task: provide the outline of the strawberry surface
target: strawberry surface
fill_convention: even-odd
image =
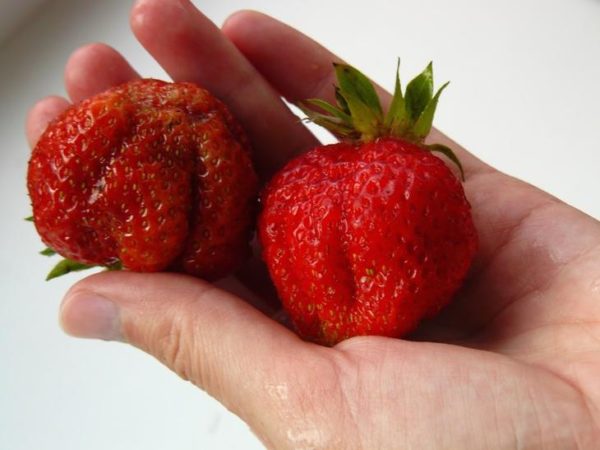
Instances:
[[[281,298],[300,334],[329,345],[350,336],[372,334],[400,337],[415,328],[421,318],[434,315],[449,301],[462,282],[477,246],[477,239],[468,204],[459,181],[440,159],[412,144],[401,140],[387,138],[360,145],[342,143],[316,148],[291,163],[273,179],[263,194],[264,206],[259,226],[264,255]]]
[[[287,164],[268,184],[262,194],[262,209],[259,219],[259,236],[263,249],[263,256],[279,295],[297,331],[303,338],[327,345],[333,345],[349,337],[360,335],[402,336],[413,330],[423,318],[434,316],[451,300],[465,278],[477,249],[477,235],[471,216],[470,207],[459,180],[445,163],[431,152],[442,152],[458,165],[462,175],[462,167],[451,149],[439,144],[425,145],[424,140],[430,128],[439,93],[433,96],[431,65],[408,85],[405,97],[397,77],[396,90],[388,113],[384,116],[373,86],[361,73],[347,65],[335,65],[339,86],[336,90],[337,108],[320,100],[307,101],[319,112],[300,104],[310,119],[326,127],[342,139],[341,143],[316,147]]]
[[[29,164],[27,183],[33,209],[33,220],[42,239],[48,246],[68,259],[91,265],[121,266],[136,271],[174,270],[211,279],[219,278],[237,268],[250,252],[248,242],[252,233],[257,187],[257,178],[252,167],[248,142],[242,130],[225,106],[207,91],[191,83],[174,83],[145,79],[123,84],[71,107],[50,124],[33,150]]]

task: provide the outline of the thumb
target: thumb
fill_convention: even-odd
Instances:
[[[60,319],[65,332],[75,336],[127,342],[151,354],[183,378],[199,386],[245,420],[260,410],[265,384],[276,383],[274,379],[285,377],[291,356],[296,360],[310,354],[314,346],[305,343],[287,329],[235,296],[210,284],[188,276],[172,274],[143,274],[127,272],[105,272],[90,277],[76,284],[66,295],[61,308]]]

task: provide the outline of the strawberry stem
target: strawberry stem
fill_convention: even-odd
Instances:
[[[39,252],[41,255],[46,256],[54,256],[56,253],[57,252],[48,247]]]
[[[82,271],[94,267],[93,265],[89,265],[65,258],[57,263],[54,267],[48,274],[46,278],[46,281],[53,279],[71,272]]]
[[[394,92],[388,111],[384,114],[375,87],[366,76],[352,66],[333,63],[338,84],[335,88],[336,105],[331,104],[321,99],[309,99],[301,102],[297,105],[306,115],[308,120],[324,127],[340,139],[349,140],[371,141],[381,137],[395,137],[415,143],[427,150],[442,153],[458,166],[464,180],[464,172],[459,160],[451,149],[440,144],[424,145],[425,140],[432,128],[433,120],[440,95],[447,86],[448,82],[442,85],[434,95],[433,66],[431,61],[422,72],[410,81],[403,92],[399,74],[400,60],[398,59]]]

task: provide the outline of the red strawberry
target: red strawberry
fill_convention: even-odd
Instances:
[[[250,159],[248,142],[240,127],[224,105],[204,89],[190,83],[174,83],[145,79],[122,84],[71,107],[48,126],[32,153],[28,173],[28,188],[33,208],[33,219],[40,236],[47,245],[68,259],[57,267],[50,277],[87,265],[122,266],[132,270],[146,272],[172,270],[212,279],[221,277],[235,269],[248,256],[258,184]]]
[[[396,93],[385,117],[373,86],[360,72],[346,65],[335,65],[339,86],[336,91],[338,108],[316,99],[308,102],[324,111],[319,112],[303,107],[310,119],[326,127],[345,140],[341,143],[317,147],[287,164],[269,183],[262,195],[263,208],[259,220],[259,237],[264,249],[264,257],[280,297],[299,334],[306,339],[329,345],[356,335],[378,335],[400,337],[414,329],[422,318],[433,316],[450,301],[465,277],[477,249],[477,236],[461,183],[442,160],[433,155],[432,151],[441,151],[461,166],[448,147],[424,145],[424,140],[431,127],[434,112],[441,88],[434,97],[431,65],[408,85],[404,95],[397,76]]]

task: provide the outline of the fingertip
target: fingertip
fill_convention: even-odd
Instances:
[[[91,43],[80,47],[72,52],[67,61],[64,71],[64,83],[67,92],[73,103],[83,99],[83,91],[86,90],[88,81],[85,76],[88,69],[86,69],[94,55],[100,54],[107,51],[104,45],[100,43]]]
[[[266,45],[270,37],[270,30],[273,26],[278,28],[282,24],[275,19],[258,11],[248,9],[235,12],[226,18],[222,25],[221,30],[224,35],[243,53],[248,57],[247,53],[256,53],[255,47],[262,47]]]
[[[65,98],[58,96],[49,96],[34,104],[29,110],[26,117],[26,135],[30,148],[34,148],[37,142],[49,123],[70,106],[70,104]]]
[[[129,21],[130,27],[133,32],[137,36],[139,31],[143,29],[147,16],[146,14],[150,2],[145,0],[138,0],[134,2],[134,3],[130,11],[129,17]]]
[[[221,27],[222,30],[226,35],[233,34],[238,30],[244,27],[248,24],[251,24],[268,16],[255,10],[247,9],[243,9],[235,12],[229,15],[224,21]]]
[[[138,297],[145,287],[151,285],[145,281],[145,274],[123,271],[101,271],[84,278],[73,285],[64,296],[59,309],[59,323],[64,332],[74,337],[124,341],[121,329],[121,316],[123,311],[128,309],[130,303],[138,304]]]
[[[139,77],[136,72],[119,52],[104,43],[90,43],[79,48],[71,54],[66,64],[64,74],[65,87],[73,102],[77,102],[103,91],[108,88]]]
[[[171,20],[187,15],[184,10],[190,6],[190,2],[186,0],[137,0],[131,9],[129,19],[130,27],[134,34],[143,44],[146,39],[156,36],[157,24],[169,23],[170,28],[177,25],[177,21]]]
[[[119,309],[116,303],[115,303],[108,298],[93,291],[81,290],[75,290],[68,293],[63,300],[60,308],[59,317],[59,322],[61,327],[65,333],[75,337],[107,340],[116,341],[122,341]]]

